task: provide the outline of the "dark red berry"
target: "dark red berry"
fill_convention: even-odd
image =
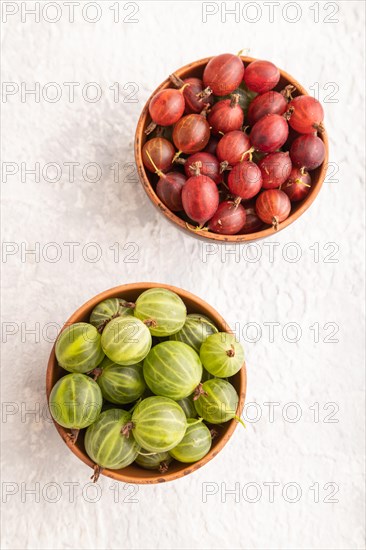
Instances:
[[[191,219],[195,221],[201,226],[209,220],[213,216],[217,209],[219,204],[219,193],[216,183],[210,178],[206,176],[200,175],[189,178],[183,187],[182,192],[182,201],[184,210],[189,217]]]
[[[230,172],[228,178],[228,185],[229,189],[232,194],[241,198],[241,199],[246,200],[253,198],[260,190],[262,186],[262,178],[261,171],[255,163],[247,161],[243,161],[235,165]]]
[[[275,152],[277,150],[286,142],[288,135],[288,124],[284,117],[276,114],[269,114],[260,119],[253,127],[250,134],[250,140],[253,147],[259,151],[267,153]]]
[[[147,141],[142,148],[142,159],[145,166],[149,171],[154,172],[158,170],[165,172],[171,167],[175,151],[173,144],[165,138],[160,137],[156,137]]]
[[[221,54],[211,59],[207,64],[204,70],[203,77],[204,86],[209,86],[213,91],[214,95],[223,96],[232,93],[242,82],[244,74],[244,65],[239,56],[231,54]]]
[[[311,187],[311,177],[309,173],[304,169],[299,169],[298,167],[294,167],[291,172],[288,180],[281,186],[281,190],[284,191],[289,198],[291,202],[297,202],[302,200],[309,194]]]
[[[288,104],[285,98],[281,93],[274,91],[270,91],[263,94],[256,96],[251,102],[248,109],[248,113],[247,118],[248,124],[252,126],[260,119],[264,116],[268,114],[276,114],[280,115],[284,114],[287,108]]]
[[[198,114],[190,114],[181,118],[175,125],[173,131],[173,142],[180,152],[191,154],[202,150],[208,143],[210,136],[210,129],[207,120],[202,116]]]
[[[304,134],[296,139],[291,146],[290,153],[291,159],[294,165],[298,167],[304,167],[308,170],[313,170],[320,166],[324,160],[325,156],[325,147],[323,141],[318,137],[312,134]]]
[[[174,212],[183,210],[182,200],[181,197],[182,189],[187,180],[184,174],[182,174],[179,172],[169,172],[166,174],[162,174],[157,184],[156,193],[161,200],[170,210]]]
[[[291,210],[291,203],[287,194],[280,190],[276,189],[264,190],[258,197],[255,204],[256,212],[260,219],[265,223],[273,226],[277,231],[279,223],[283,222],[289,215]]]
[[[208,229],[216,233],[230,235],[236,234],[241,230],[245,223],[246,215],[244,207],[240,204],[237,204],[233,201],[228,200],[221,203],[213,216],[208,223]]]
[[[324,113],[323,108],[319,101],[312,97],[307,95],[303,95],[294,98],[288,105],[289,112],[291,115],[289,118],[289,124],[294,130],[302,134],[314,133],[316,130],[323,131],[322,122],[324,118]]]
[[[210,154],[202,151],[194,154],[188,157],[184,165],[185,172],[188,178],[195,175],[205,175],[209,177],[214,180],[217,184],[221,182],[222,176],[220,173],[220,165],[218,160],[216,156]]]
[[[253,91],[261,94],[273,89],[279,81],[280,77],[280,71],[274,64],[268,61],[257,60],[252,62],[245,68],[244,81],[248,88]]]
[[[272,189],[277,188],[288,179],[292,168],[291,160],[288,152],[276,152],[267,155],[262,159],[258,163],[262,176],[263,181],[262,185],[264,189]]]
[[[231,99],[222,100],[215,104],[208,116],[208,122],[212,128],[212,132],[216,134],[221,133],[225,134],[231,131],[239,130],[242,128],[244,120],[244,114],[242,109],[238,103],[239,96],[234,93]]]

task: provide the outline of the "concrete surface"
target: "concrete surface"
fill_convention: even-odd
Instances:
[[[40,3],[40,22],[27,12],[35,2],[2,2],[3,81],[6,85],[2,106],[3,133],[2,224],[3,253],[2,364],[2,533],[4,549],[103,549],[228,548],[255,549],[364,549],[363,450],[364,429],[363,308],[364,227],[363,78],[364,3],[352,2],[237,2],[238,15],[224,15],[235,3],[167,2],[120,2],[100,2],[75,5],[74,22],[70,22],[67,2]],[[238,429],[227,448],[206,467],[186,479],[160,486],[124,487],[102,477],[96,489],[88,485],[91,472],[68,451],[45,413],[45,370],[56,328],[83,302],[100,291],[119,284],[144,280],[170,283],[188,289],[211,303],[241,334],[248,361],[247,430]],[[293,226],[254,247],[240,246],[235,257],[228,248],[213,249],[177,231],[153,209],[137,179],[133,164],[133,135],[139,113],[152,90],[175,69],[197,58],[248,47],[252,56],[272,60],[318,94],[324,105],[331,149],[332,173],[313,206]],[[79,83],[72,103],[67,82]],[[40,97],[23,93],[39,84]],[[25,172],[39,163],[40,176]],[[66,163],[77,163],[73,179]],[[98,91],[103,93],[98,101],[90,102]]]

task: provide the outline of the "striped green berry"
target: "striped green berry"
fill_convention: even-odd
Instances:
[[[217,328],[210,319],[200,314],[188,314],[184,325],[180,331],[170,336],[170,340],[179,341],[183,342],[190,346],[199,354],[202,343],[211,335],[218,332]]]
[[[116,298],[111,298],[103,301],[98,304],[94,308],[91,313],[90,318],[90,323],[97,328],[101,327],[105,323],[114,318],[118,316],[129,315],[133,315],[133,308],[129,307],[130,303],[124,301],[124,300]]]
[[[134,315],[139,319],[145,322],[148,326],[152,335],[160,337],[168,336],[179,331],[184,325],[186,318],[186,306],[179,296],[175,293],[167,289],[161,288],[152,288],[143,292],[137,299],[134,311]]]
[[[95,422],[100,413],[102,406],[102,396],[101,391],[97,383],[89,377],[83,374],[73,373],[63,377],[56,383],[51,392],[49,399],[49,406],[51,414],[57,423],[66,428],[78,430],[84,428]]]
[[[208,337],[201,347],[200,353],[200,357],[203,365],[208,372],[217,377],[223,378],[232,376],[238,372],[244,364],[244,352],[243,348],[239,342],[237,342],[234,334],[224,332],[214,334]]]
[[[179,400],[177,402],[182,408],[187,418],[194,418],[198,415],[197,414],[194,404],[193,398],[193,394],[189,396]]]
[[[101,339],[102,348],[109,359],[118,364],[123,365],[133,365],[143,360],[150,350],[152,338],[149,330],[142,321],[132,316],[118,317],[110,321],[106,326],[103,331]]]
[[[198,354],[184,342],[165,341],[153,347],[145,359],[143,365],[143,372],[145,380],[149,388],[157,395],[177,400],[184,398],[191,394],[200,382],[202,374],[202,366]]]
[[[56,342],[55,351],[56,357],[58,362],[61,367],[70,372],[81,373],[85,373],[89,372],[99,365],[104,357],[104,353],[102,349],[100,335],[95,327],[88,323],[80,322],[71,325],[64,329],[58,337]]]
[[[163,473],[168,470],[168,466],[172,460],[172,458],[168,452],[150,453],[146,449],[141,449],[135,461],[139,466],[145,469],[150,470],[157,470]]]
[[[154,396],[145,399],[138,404],[134,410],[132,416],[132,422],[130,426],[133,435],[138,444],[143,448],[150,452],[154,453],[168,451],[177,446],[185,434],[187,423],[185,415],[181,407],[174,401],[169,398]]]
[[[219,378],[213,378],[203,383],[197,391],[194,402],[197,413],[201,417],[206,421],[212,424],[219,424],[235,418],[239,420],[236,416],[236,412],[239,400],[238,395],[234,387],[228,382]]]
[[[204,457],[209,451],[211,447],[212,441],[211,433],[207,426],[202,421],[202,419],[198,420],[194,419],[187,419],[188,425],[184,437],[178,445],[169,452],[172,457],[180,462],[188,463],[192,463],[197,461]]]
[[[103,468],[120,469],[130,465],[136,458],[140,448],[131,434],[128,438],[123,436],[121,432],[126,423],[130,421],[131,415],[126,411],[114,408],[101,413],[97,421],[88,428],[85,435],[85,449],[90,458],[99,466]]]
[[[125,366],[117,364],[106,357],[100,365],[102,372],[97,378],[97,382],[102,392],[103,397],[110,402],[116,404],[126,404],[131,403],[140,398],[146,389],[146,385],[143,377],[142,366],[141,362],[135,365]]]

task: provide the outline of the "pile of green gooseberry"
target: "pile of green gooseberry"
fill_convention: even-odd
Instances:
[[[239,398],[234,386],[227,380],[238,372],[244,365],[244,350],[233,334],[219,331],[210,318],[197,313],[187,314],[186,306],[177,294],[165,288],[157,287],[142,292],[134,304],[117,297],[102,301],[92,311],[88,323],[80,322],[67,326],[60,334],[56,342],[55,353],[59,366],[71,373],[59,379],[52,389],[49,400],[50,413],[58,424],[70,430],[69,437],[74,444],[80,430],[86,428],[84,442],[86,452],[95,464],[94,477],[96,481],[103,468],[122,469],[135,462],[144,469],[166,472],[173,459],[183,463],[193,463],[203,458],[209,451],[216,432],[213,427],[233,419],[243,423],[236,414]]]

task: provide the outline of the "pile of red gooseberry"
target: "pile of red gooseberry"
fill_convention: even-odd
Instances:
[[[189,227],[228,235],[253,233],[271,225],[276,229],[289,216],[293,203],[303,200],[309,193],[312,183],[311,171],[323,164],[325,156],[324,142],[316,134],[323,131],[323,109],[319,101],[309,95],[297,95],[294,86],[289,85],[280,91],[274,91],[280,80],[280,70],[270,61],[255,60],[246,67],[239,55],[223,54],[210,59],[203,71],[202,78],[187,78],[182,80],[174,74],[169,77],[173,87],[161,90],[152,97],[149,104],[150,123],[144,132],[149,136],[142,149],[142,158],[145,168],[156,175],[155,192],[166,207],[186,221]]]

